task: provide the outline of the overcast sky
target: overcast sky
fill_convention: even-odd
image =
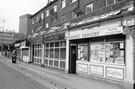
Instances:
[[[3,27],[3,23],[2,20],[5,20],[4,28],[9,30],[15,30],[17,33],[19,30],[19,16],[26,14],[33,14],[37,12],[39,10],[45,6],[48,0],[0,0],[0,27]]]

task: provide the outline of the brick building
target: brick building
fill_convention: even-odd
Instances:
[[[78,74],[92,77],[114,82],[125,85],[126,89],[133,89],[134,82],[135,78],[135,64],[134,57],[135,59],[134,52],[134,31],[135,19],[134,15],[135,13],[134,0],[55,0],[49,3],[43,8],[30,17],[30,29],[28,29],[28,33],[29,33],[28,37],[31,42],[30,49],[30,58],[33,63],[43,65],[54,68],[63,70],[68,73],[76,73]]]

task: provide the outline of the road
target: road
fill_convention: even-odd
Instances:
[[[49,88],[48,88],[45,86],[34,80],[27,76],[26,76],[20,72],[12,68],[5,64],[0,61],[0,89],[51,89]]]

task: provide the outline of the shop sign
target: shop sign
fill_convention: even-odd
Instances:
[[[123,22],[123,26],[133,26],[135,23],[134,18],[127,18],[129,19],[125,19]]]
[[[120,79],[124,79],[124,69],[120,68],[108,68],[110,67],[106,68],[106,76],[111,78]]]
[[[76,39],[83,38],[94,37],[101,36],[114,34],[118,34],[123,33],[123,27],[112,27],[114,28],[110,28],[102,30],[93,30],[95,29],[91,30],[86,29],[88,30],[81,30],[68,33],[70,34],[66,37],[69,39]]]
[[[93,65],[91,65],[90,68],[91,73],[94,74],[102,75],[103,77],[104,73],[103,70],[104,72],[103,66]]]
[[[86,64],[79,64],[78,63],[77,68],[78,71],[87,73],[88,71],[88,65]]]

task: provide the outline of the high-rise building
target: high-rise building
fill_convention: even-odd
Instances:
[[[29,24],[30,22],[30,16],[32,15],[28,14],[27,14],[20,16],[19,23],[19,33],[24,33],[22,34],[27,35],[27,32],[30,26]]]

